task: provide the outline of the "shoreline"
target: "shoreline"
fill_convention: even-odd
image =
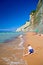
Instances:
[[[26,48],[23,50],[23,49],[20,49],[21,47],[19,48],[19,46],[18,45],[20,44],[21,41],[20,38],[18,37],[16,39],[9,42],[1,45],[0,47],[1,50],[0,50],[0,63],[1,65],[8,65],[8,64],[6,64],[7,62],[1,58],[7,58],[7,59],[10,59],[11,61],[14,61],[14,62],[19,60],[20,61],[21,58],[24,61],[27,63],[27,65],[43,65],[43,35],[41,34],[41,36],[35,33],[32,32],[27,32],[25,35],[23,35],[23,38],[24,38],[24,47]],[[34,53],[26,56],[23,56],[23,52],[25,54],[27,53],[27,46],[28,44],[31,44],[31,45],[34,48]],[[20,55],[17,55],[17,54],[20,54]],[[16,48],[18,48],[17,50]],[[16,57],[14,58],[14,56]],[[19,59],[17,60],[17,59]],[[15,59],[16,58],[16,59]],[[9,64],[10,65],[10,64]],[[23,65],[24,65],[24,64]]]
[[[17,39],[19,37],[17,36],[18,37],[14,37],[4,40],[6,41],[0,42],[0,44],[8,43],[13,41]]]

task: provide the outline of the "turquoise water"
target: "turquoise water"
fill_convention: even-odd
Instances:
[[[15,38],[21,34],[23,33],[21,32],[0,32],[0,43],[2,43],[6,41],[6,40],[10,40],[14,38]]]

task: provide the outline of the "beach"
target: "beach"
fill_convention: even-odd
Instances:
[[[40,35],[37,34],[33,32],[28,32],[23,36],[23,39],[24,39],[24,48],[19,46],[20,42],[22,41],[20,39],[19,37],[14,40],[12,40],[13,41],[5,42],[4,44],[0,44],[0,65],[43,65],[43,35],[40,36]],[[23,56],[24,53],[24,55],[27,53],[27,45],[30,44],[34,48],[34,53],[33,54],[28,54],[29,55]],[[25,49],[24,49],[25,48]]]

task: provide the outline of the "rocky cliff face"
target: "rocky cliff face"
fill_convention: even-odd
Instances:
[[[22,32],[27,31],[33,31],[39,33],[43,33],[43,1],[41,0],[39,0],[39,2],[37,8],[35,12],[33,10],[33,14],[32,12],[30,22],[28,22],[24,25],[17,29],[16,31],[24,31]]]

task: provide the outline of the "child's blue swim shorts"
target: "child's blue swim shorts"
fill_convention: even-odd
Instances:
[[[31,49],[29,50],[30,54],[34,52],[34,51],[35,50]]]

